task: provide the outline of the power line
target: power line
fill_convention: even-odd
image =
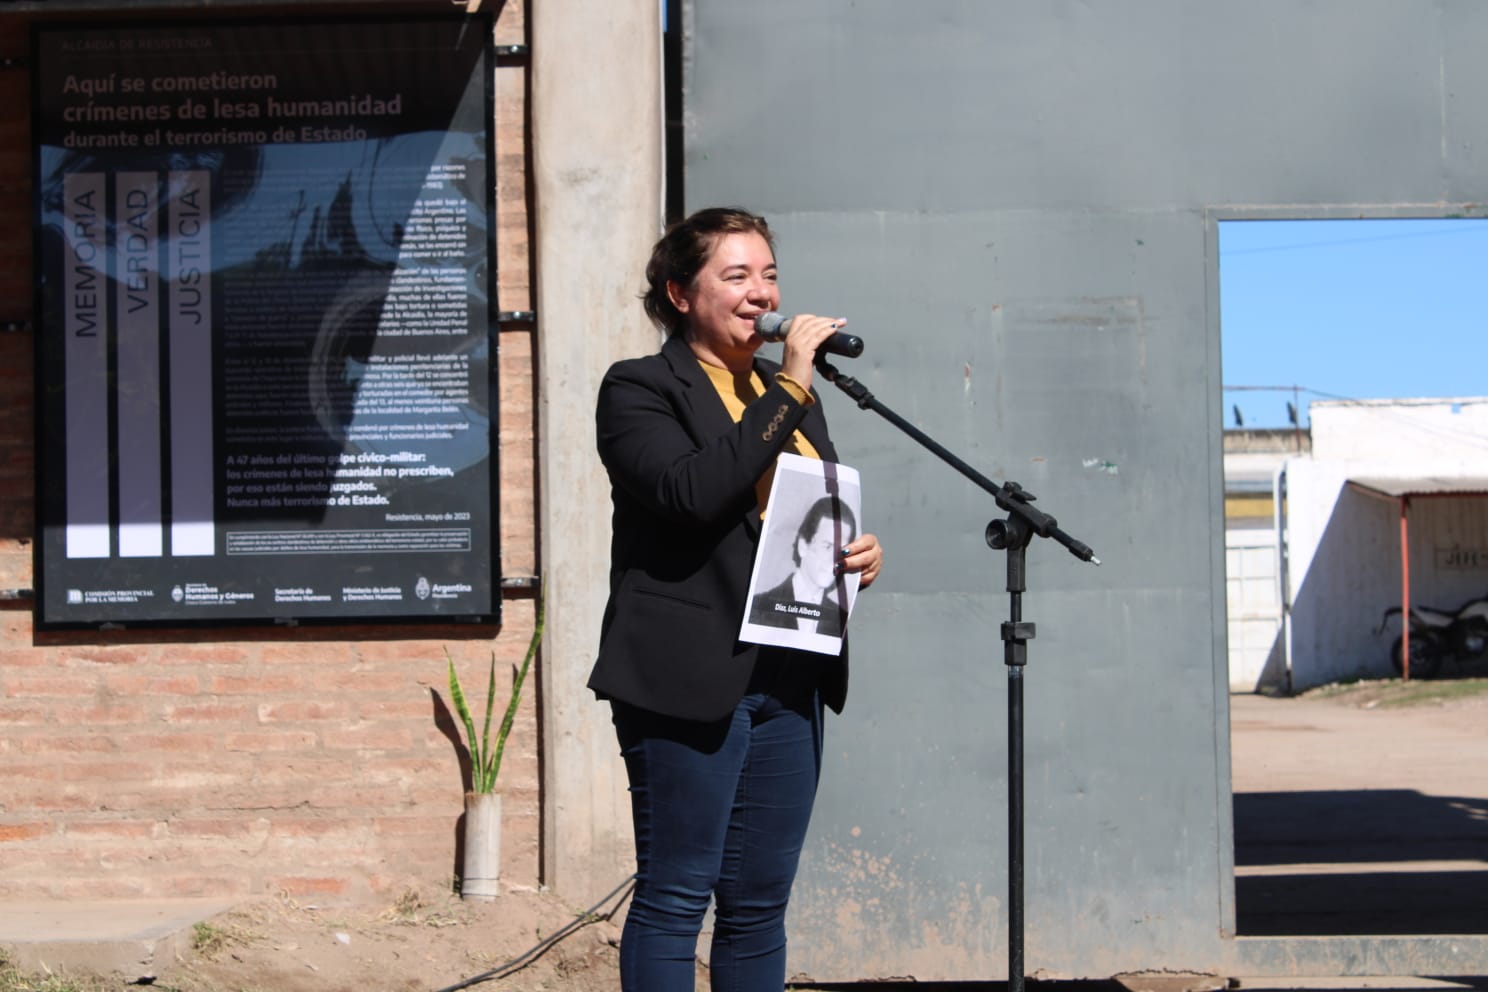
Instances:
[[[1441,229],[1328,240],[1302,242],[1246,248],[1230,249],[1221,248],[1220,257],[1265,253],[1396,240],[1426,238],[1488,233],[1488,221],[1473,219],[1443,219]],[[1307,223],[1330,223],[1330,221],[1310,221]],[[1254,223],[1248,221],[1226,223]],[[1342,223],[1358,223],[1358,221],[1339,222]],[[1385,220],[1375,222],[1391,222]]]

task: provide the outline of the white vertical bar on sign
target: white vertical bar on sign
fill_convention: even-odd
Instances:
[[[121,173],[116,176],[114,263],[117,336],[117,418],[121,442],[118,461],[119,487],[119,553],[121,557],[161,557],[164,545],[160,426],[161,385],[160,348],[159,198],[157,173]]]
[[[213,430],[213,340],[211,283],[210,174],[204,171],[170,172],[167,232],[169,397],[171,501],[171,553],[175,556],[209,556],[215,553]]]
[[[110,551],[108,363],[107,256],[105,212],[105,176],[101,173],[73,173],[64,177],[64,245],[63,312],[65,380],[64,418],[65,512],[65,552],[67,558],[108,558]]]

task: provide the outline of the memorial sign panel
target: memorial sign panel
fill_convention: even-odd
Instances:
[[[493,619],[499,607],[492,304],[493,101],[489,17],[39,27],[33,37],[38,306],[38,622],[42,625],[323,620]]]

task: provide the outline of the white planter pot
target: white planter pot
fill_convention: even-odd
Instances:
[[[465,793],[464,865],[461,886],[462,899],[470,901],[494,901],[499,893],[501,821],[501,796],[495,793]]]

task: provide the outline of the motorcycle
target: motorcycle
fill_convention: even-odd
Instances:
[[[1467,601],[1455,610],[1445,610],[1433,607],[1419,606],[1410,608],[1410,677],[1431,678],[1438,674],[1444,662],[1450,658],[1459,664],[1488,655],[1488,595]],[[1397,674],[1403,673],[1403,634],[1395,639],[1391,648],[1391,661]],[[1376,636],[1383,632],[1391,616],[1401,614],[1399,606],[1386,609],[1375,632]]]

